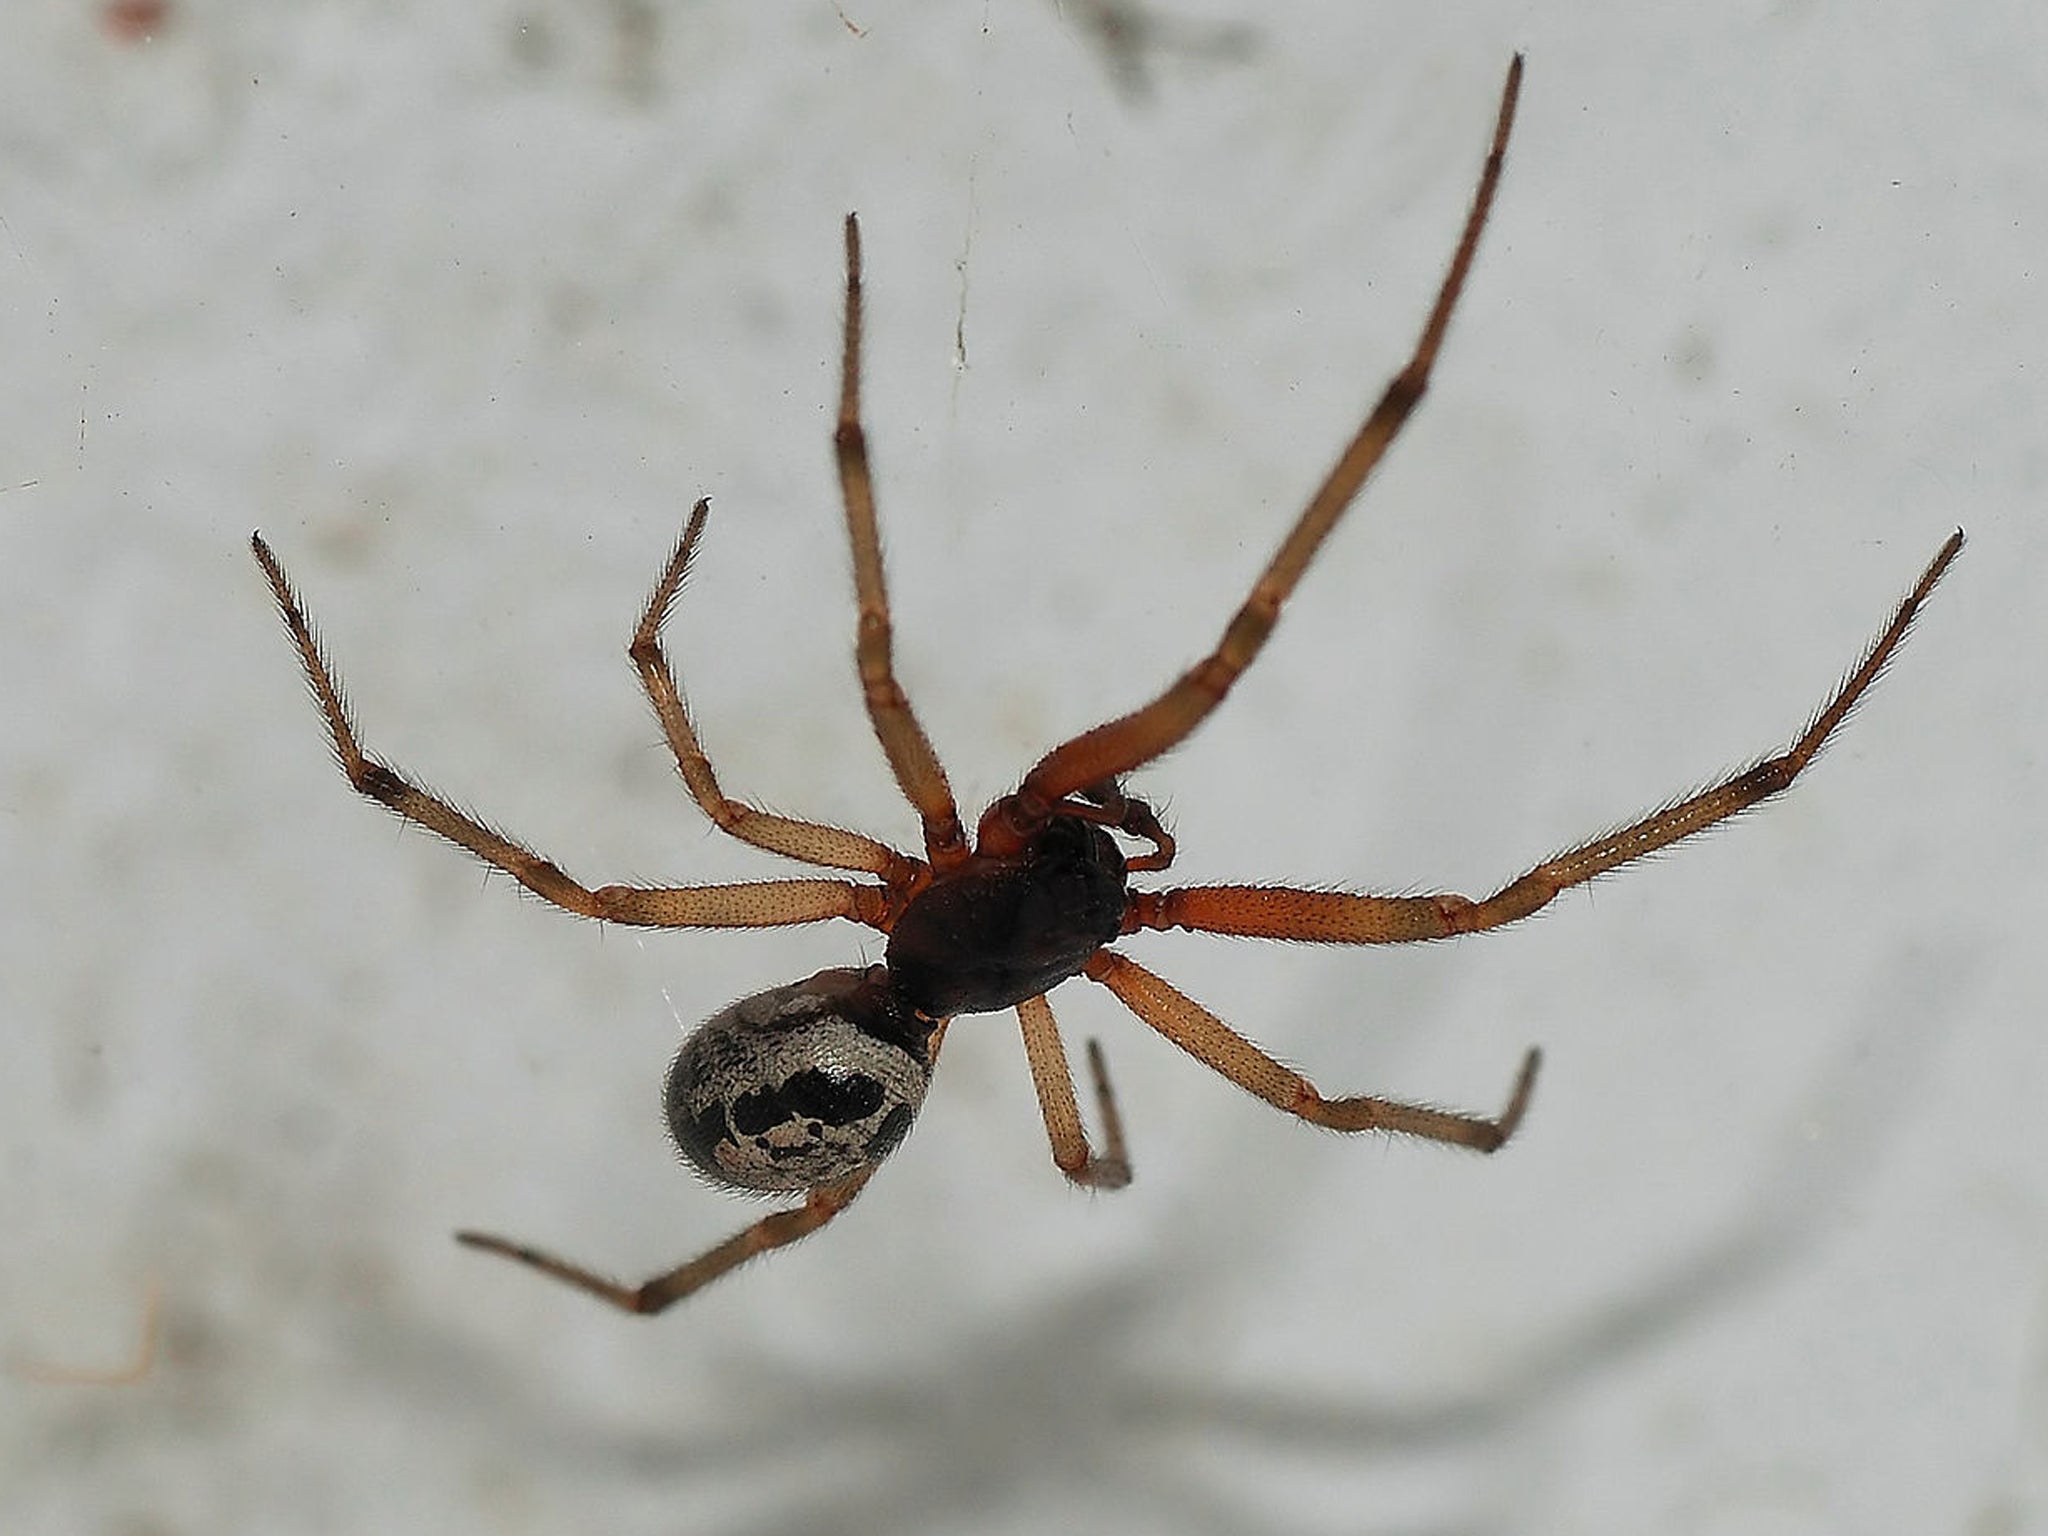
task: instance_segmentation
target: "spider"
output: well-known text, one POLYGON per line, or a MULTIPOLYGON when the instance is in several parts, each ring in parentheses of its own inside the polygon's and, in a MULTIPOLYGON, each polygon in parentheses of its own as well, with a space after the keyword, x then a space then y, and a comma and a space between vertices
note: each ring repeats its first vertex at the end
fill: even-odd
POLYGON ((1539 865, 1480 901, 1449 893, 1397 897, 1258 885, 1131 889, 1127 876, 1169 869, 1176 845, 1151 807, 1122 784, 1200 727, 1259 653, 1292 590, 1422 397, 1489 213, 1504 160, 1523 72, 1517 55, 1506 77, 1488 154, 1455 251, 1413 355, 1380 397, 1209 654, 1149 703, 1056 746, 983 813, 970 839, 935 751, 897 679, 860 398, 863 299, 858 218, 846 217, 843 349, 835 448, 858 605, 856 662, 867 713, 896 781, 923 825, 923 859, 853 831, 767 812, 726 795, 700 743, 660 638, 706 527, 708 501, 697 502, 627 647, 691 798, 722 831, 773 854, 858 876, 683 887, 585 886, 530 849, 456 808, 362 750, 338 683, 284 569, 259 534, 251 541, 353 789, 465 849, 562 910, 602 921, 653 928, 736 928, 850 919, 886 936, 882 964, 834 969, 731 1003, 686 1038, 667 1075, 663 1107, 678 1150, 709 1180, 743 1192, 803 1196, 683 1265, 630 1286, 503 1237, 460 1231, 461 1243, 510 1257, 630 1312, 656 1314, 752 1258, 817 1231, 846 1208, 903 1138, 926 1093, 948 1024, 959 1015, 1015 1010, 1055 1164, 1076 1185, 1117 1189, 1130 1179, 1120 1120, 1099 1045, 1087 1045, 1103 1147, 1091 1145, 1047 993, 1076 975, 1097 983, 1188 1055, 1282 1111, 1331 1130, 1388 1132, 1492 1152, 1513 1136, 1528 1104, 1540 1053, 1527 1051, 1502 1111, 1492 1118, 1363 1095, 1330 1099, 1174 986, 1111 947, 1124 934, 1175 929, 1323 944, 1400 944, 1489 930, 1531 915, 1564 891, 1685 838, 1786 790, 1829 740, 1890 659, 1922 605, 1964 543, 1960 529, 1946 541, 1856 667, 1786 752, 1539 865))

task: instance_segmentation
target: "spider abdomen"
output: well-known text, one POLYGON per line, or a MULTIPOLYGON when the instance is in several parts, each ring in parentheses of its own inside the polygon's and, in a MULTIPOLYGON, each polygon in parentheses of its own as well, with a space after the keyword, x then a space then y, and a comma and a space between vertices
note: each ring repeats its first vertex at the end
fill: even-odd
POLYGON ((1120 933, 1127 905, 1125 860, 1113 839, 1104 829, 1076 817, 1057 815, 1019 857, 999 859, 978 856, 940 879, 910 902, 891 930, 885 959, 897 993, 912 1010, 930 1019, 1001 1010, 1043 993, 1078 972, 1093 953, 1120 933))
POLYGON ((670 1067, 663 1106, 676 1146, 695 1167, 718 1183, 755 1191, 800 1191, 846 1178, 886 1158, 907 1132, 931 1079, 930 1026, 905 1013, 881 969, 841 968, 742 999, 713 1016, 687 1039, 670 1067))

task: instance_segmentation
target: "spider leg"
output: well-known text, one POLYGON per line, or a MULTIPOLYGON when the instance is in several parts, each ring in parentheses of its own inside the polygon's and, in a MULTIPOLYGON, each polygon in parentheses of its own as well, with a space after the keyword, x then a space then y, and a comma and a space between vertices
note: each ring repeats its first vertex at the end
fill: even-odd
POLYGON ((886 920, 887 894, 883 889, 839 880, 792 880, 663 889, 610 884, 596 889, 585 887, 548 860, 410 782, 401 773, 363 753, 341 689, 282 566, 260 535, 252 535, 252 550, 269 583, 329 730, 334 752, 352 787, 400 816, 464 848, 551 903, 578 915, 630 925, 658 927, 744 927, 801 924, 840 916, 881 928, 886 920))
POLYGON ((1540 1052, 1531 1049, 1524 1058, 1506 1106, 1498 1117, 1487 1118, 1368 1096, 1325 1099, 1308 1080, 1257 1048, 1214 1014, 1153 973, 1106 948, 1089 959, 1083 974, 1109 988, 1131 1011, 1197 1060, 1265 1101, 1310 1123, 1345 1132, 1376 1130, 1450 1143, 1492 1153, 1513 1135, 1527 1107, 1540 1061, 1540 1052))
POLYGON ((1534 913, 1560 893, 1706 829, 1788 789, 1824 747, 1893 656, 1924 602, 1964 545, 1960 529, 1946 541, 1857 666, 1787 751, 1641 820, 1549 860, 1479 902, 1453 893, 1397 897, 1259 887, 1195 887, 1131 895, 1125 930, 1174 928, 1309 942, 1360 944, 1413 942, 1496 928, 1534 913))
POLYGON ((471 1231, 457 1232, 456 1240, 467 1246, 512 1258, 628 1312, 651 1315, 662 1311, 758 1255, 788 1245, 824 1226, 855 1199, 873 1172, 868 1169, 846 1180, 811 1190, 803 1206, 772 1213, 693 1260, 635 1286, 627 1286, 533 1248, 497 1236, 471 1231))
POLYGON ((859 400, 863 313, 859 227, 856 215, 848 214, 844 225, 846 280, 841 397, 835 439, 835 453, 852 553, 858 611, 857 662, 866 708, 899 787, 921 819, 928 860, 940 873, 964 862, 970 854, 944 769, 894 674, 891 623, 875 513, 871 473, 859 400))
POLYGON ((983 817, 980 850, 1001 856, 1022 846, 1060 800, 1088 786, 1125 774, 1164 754, 1196 729, 1258 655, 1296 584, 1420 401, 1486 224, 1503 165, 1522 75, 1522 57, 1517 54, 1508 72, 1488 154, 1460 239, 1414 354, 1385 391, 1306 508, 1226 629, 1216 649, 1147 706, 1095 728, 1055 748, 1030 770, 1015 794, 997 802, 983 817))
POLYGON ((1124 1142, 1122 1125, 1099 1043, 1091 1039, 1086 1047, 1103 1127, 1104 1150, 1099 1156, 1092 1151, 1082 1123, 1073 1081, 1056 1020, 1043 994, 1016 1005, 1025 1047, 1055 1164, 1076 1185, 1116 1190, 1130 1183, 1131 1169, 1124 1142))
POLYGON ((696 803, 721 830, 749 844, 810 864, 869 873, 882 877, 892 890, 908 887, 916 881, 920 866, 888 846, 850 830, 781 816, 726 797, 700 744, 661 639, 661 631, 683 585, 708 516, 709 498, 699 500, 655 587, 627 649, 671 747, 682 779, 696 803))

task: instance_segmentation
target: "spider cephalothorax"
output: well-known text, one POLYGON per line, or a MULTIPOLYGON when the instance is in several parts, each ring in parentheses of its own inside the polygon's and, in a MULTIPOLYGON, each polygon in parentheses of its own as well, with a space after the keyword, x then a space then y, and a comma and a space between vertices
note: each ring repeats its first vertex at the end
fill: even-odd
POLYGON ((743 1190, 805 1192, 803 1205, 769 1215, 691 1262, 632 1287, 503 1238, 462 1232, 463 1242, 513 1257, 630 1311, 657 1312, 753 1256, 813 1232, 847 1206, 910 1127, 952 1016, 1015 1008, 1056 1165, 1075 1183, 1113 1188, 1129 1180, 1121 1128, 1099 1048, 1088 1045, 1104 1148, 1091 1148, 1047 992, 1075 975, 1100 984, 1168 1040, 1241 1087, 1306 1122, 1344 1131, 1376 1129, 1493 1151, 1515 1131, 1528 1100, 1538 1057, 1529 1051, 1498 1117, 1462 1114, 1365 1095, 1330 1099, 1166 981, 1109 947, 1123 933, 1170 929, 1333 944, 1406 943, 1492 929, 1535 912, 1561 892, 1691 835, 1790 787, 1879 674, 1963 541, 1951 535, 1845 682, 1788 750, 1628 826, 1540 864, 1482 900, 1448 893, 1395 897, 1258 885, 1131 890, 1127 876, 1169 869, 1175 846, 1148 806, 1120 785, 1195 731, 1256 657, 1300 577, 1420 400, 1486 222, 1502 167, 1521 77, 1520 57, 1511 65, 1484 168, 1457 247, 1417 346, 1313 496, 1212 652, 1151 702, 1055 747, 980 818, 970 846, 942 766, 897 681, 859 394, 862 303, 858 222, 845 220, 845 325, 836 453, 859 607, 856 658, 868 714, 897 782, 923 826, 923 859, 848 830, 768 813, 725 795, 696 735, 659 637, 704 529, 709 504, 698 502, 628 647, 692 798, 722 830, 763 850, 867 879, 807 878, 718 886, 591 888, 362 752, 335 681, 283 569, 259 536, 252 540, 352 786, 467 850, 566 911, 617 923, 662 928, 770 926, 846 918, 887 935, 882 966, 830 970, 727 1006, 688 1039, 670 1069, 665 1105, 678 1146, 708 1176, 743 1190), (1127 855, 1118 835, 1152 845, 1127 855))
POLYGON ((1019 852, 1002 858, 979 853, 913 898, 891 931, 885 958, 900 997, 911 1008, 933 1018, 999 1011, 1040 995, 1077 974, 1094 953, 1121 933, 1127 910, 1126 860, 1108 831, 1072 815, 1055 814, 1019 852))

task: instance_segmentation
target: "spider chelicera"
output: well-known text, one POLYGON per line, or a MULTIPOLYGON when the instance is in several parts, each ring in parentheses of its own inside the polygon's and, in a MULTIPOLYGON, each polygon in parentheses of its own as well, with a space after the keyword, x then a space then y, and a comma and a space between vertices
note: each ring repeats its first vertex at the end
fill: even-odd
POLYGON ((1702 830, 1789 788, 1883 669, 1964 540, 1959 530, 1947 540, 1861 661, 1788 750, 1624 828, 1542 863, 1481 901, 1450 893, 1394 897, 1262 885, 1131 890, 1127 875, 1168 869, 1176 846, 1149 805, 1123 788, 1123 777, 1166 753, 1200 726, 1258 654, 1295 585, 1421 398, 1486 221, 1502 167, 1523 69, 1519 55, 1509 69, 1488 156, 1452 260, 1416 349, 1329 472, 1212 652, 1150 703, 1057 746, 984 812, 970 841, 938 758, 897 680, 860 401, 862 294, 858 221, 845 220, 845 318, 836 454, 858 599, 857 666, 868 715, 898 784, 923 824, 924 858, 914 858, 856 832, 761 811, 725 795, 696 735, 660 638, 705 526, 709 503, 698 502, 631 639, 629 652, 692 798, 717 826, 748 844, 812 865, 864 875, 693 887, 585 886, 539 855, 422 789, 361 749, 336 680, 282 566, 259 535, 251 538, 351 785, 401 816, 461 846, 563 910, 604 921, 655 928, 750 928, 850 918, 887 936, 882 965, 832 969, 733 1003, 688 1037, 669 1070, 664 1105, 677 1147, 706 1177, 737 1190, 804 1195, 686 1264, 631 1287, 504 1238, 463 1231, 461 1242, 514 1258, 628 1311, 657 1313, 754 1256, 814 1232, 847 1207, 902 1138, 922 1101, 948 1024, 957 1015, 1015 1009, 1056 1165, 1077 1185, 1120 1188, 1131 1176, 1101 1051, 1087 1048, 1105 1146, 1091 1148, 1047 992, 1076 975, 1098 983, 1169 1040, 1234 1083, 1301 1120, 1340 1131, 1386 1131, 1493 1152, 1513 1134, 1526 1108, 1540 1057, 1528 1051, 1501 1114, 1490 1118, 1366 1096, 1329 1099, 1201 1005, 1109 945, 1124 934, 1166 928, 1324 944, 1399 944, 1488 930, 1530 915, 1562 892, 1702 830))

